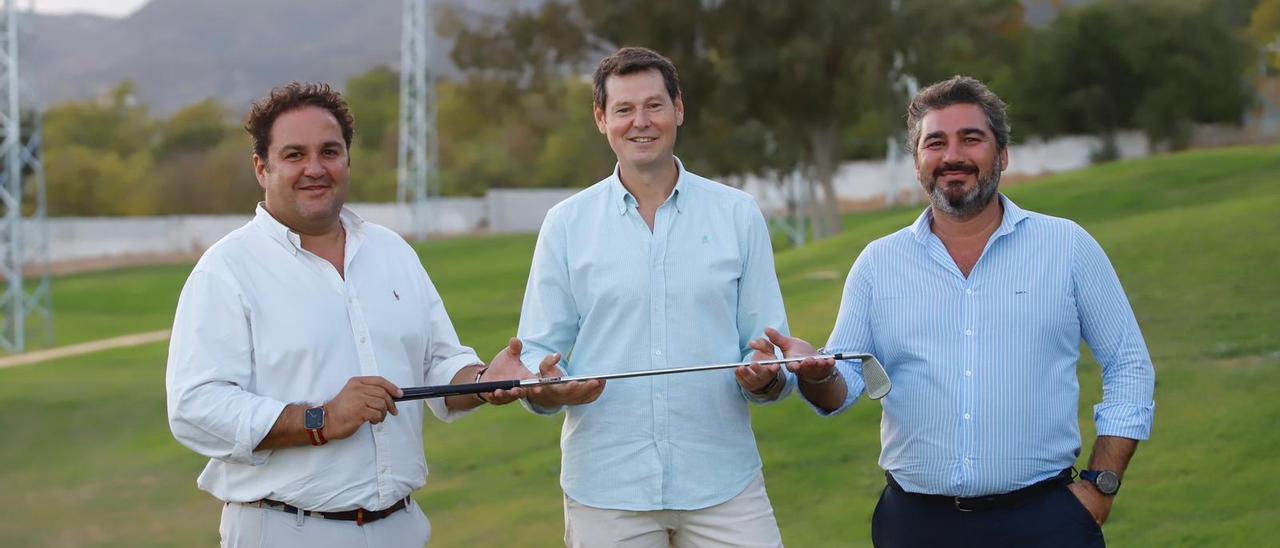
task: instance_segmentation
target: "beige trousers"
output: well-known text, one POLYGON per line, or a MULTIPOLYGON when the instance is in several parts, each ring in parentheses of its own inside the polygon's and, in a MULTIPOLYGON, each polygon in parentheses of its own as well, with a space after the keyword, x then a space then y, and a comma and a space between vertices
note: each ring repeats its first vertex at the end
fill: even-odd
POLYGON ((763 475, 751 482, 743 492, 722 504, 697 510, 628 511, 596 508, 583 505, 565 495, 565 545, 571 548, 624 547, 631 548, 681 548, 742 547, 774 548, 782 546, 781 536, 765 488, 763 475))

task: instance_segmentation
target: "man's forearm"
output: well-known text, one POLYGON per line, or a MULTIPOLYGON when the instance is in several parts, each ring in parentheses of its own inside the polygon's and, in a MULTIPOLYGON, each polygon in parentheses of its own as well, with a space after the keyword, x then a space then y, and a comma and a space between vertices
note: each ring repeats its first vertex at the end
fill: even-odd
POLYGON ((834 412, 843 404, 848 394, 848 387, 843 375, 837 367, 836 375, 825 382, 821 383, 807 382, 797 374, 799 389, 802 395, 813 404, 827 413, 834 412))
MULTIPOLYGON (((463 411, 475 408, 486 403, 476 394, 465 394, 463 395, 446 396, 445 401, 446 407, 452 411, 463 411)), ((477 375, 480 374, 484 366, 480 363, 467 366, 460 370, 451 381, 451 384, 463 384, 476 382, 477 375)))
POLYGON ((1122 477, 1135 451, 1139 441, 1133 439, 1115 436, 1098 436, 1093 447, 1089 461, 1088 470, 1111 470, 1122 477))
POLYGON ((305 427, 304 413, 308 406, 299 404, 290 404, 285 407, 264 439, 255 447, 255 451, 310 445, 311 441, 305 427))

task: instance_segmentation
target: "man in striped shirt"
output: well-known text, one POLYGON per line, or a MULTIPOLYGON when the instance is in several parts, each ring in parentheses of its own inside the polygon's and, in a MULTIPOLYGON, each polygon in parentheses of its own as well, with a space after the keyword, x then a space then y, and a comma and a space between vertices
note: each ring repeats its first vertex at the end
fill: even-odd
MULTIPOLYGON (((1075 222, 1024 210, 997 191, 1001 172, 1008 164, 1009 131, 1003 102, 978 80, 958 76, 923 89, 909 105, 908 130, 919 181, 932 203, 911 226, 869 244, 856 260, 846 282, 837 322, 827 344, 831 352, 866 351, 879 357, 895 385, 883 401, 881 465, 888 479, 871 522, 876 546, 1104 546, 1102 530, 1137 442, 1149 438, 1154 414, 1154 371, 1141 331, 1116 274, 1099 244, 1075 222), (1086 470, 1073 482, 1073 465, 1081 451, 1076 370, 1083 338, 1101 366, 1104 397, 1093 410, 1098 435, 1086 470)), ((804 398, 822 415, 838 414, 850 407, 864 389, 860 364, 811 359, 793 366, 804 398)), ((771 332, 771 339, 790 357, 814 352, 806 342, 771 332)))

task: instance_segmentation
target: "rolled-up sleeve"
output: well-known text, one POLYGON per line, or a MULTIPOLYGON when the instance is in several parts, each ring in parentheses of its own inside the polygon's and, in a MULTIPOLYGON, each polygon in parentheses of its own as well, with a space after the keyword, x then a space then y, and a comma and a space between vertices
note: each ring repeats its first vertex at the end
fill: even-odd
POLYGON ((1077 226, 1075 241, 1072 281, 1082 335, 1100 364, 1103 383, 1103 401, 1094 407, 1094 418, 1098 435, 1123 437, 1138 440, 1149 439, 1153 426, 1155 373, 1153 364, 1135 315, 1113 267, 1099 244, 1086 232, 1077 226))
MULTIPOLYGON (((462 345, 444 305, 442 298, 424 270, 423 274, 427 287, 431 343, 424 364, 424 384, 429 386, 451 384, 459 371, 470 365, 483 363, 472 348, 462 345)), ((450 422, 476 411, 478 407, 465 410, 456 410, 448 408, 445 398, 428 398, 426 403, 436 417, 445 422, 450 422)))
MULTIPOLYGON (((522 362, 536 375, 541 361, 548 355, 559 352, 565 361, 578 335, 579 317, 570 284, 567 256, 566 230, 555 208, 546 217, 538 236, 522 306, 518 335, 523 344, 522 362)), ((521 402, 530 411, 543 415, 557 414, 562 408, 545 408, 532 404, 526 399, 521 402)), ((567 369, 567 362, 562 362, 561 367, 567 369)))
POLYGON ((190 276, 180 296, 171 337, 166 375, 167 403, 171 431, 179 442, 202 455, 236 464, 263 465, 269 458, 271 450, 253 451, 268 434, 287 403, 248 392, 245 388, 252 380, 252 349, 248 317, 240 294, 231 282, 207 271, 196 271, 190 276))

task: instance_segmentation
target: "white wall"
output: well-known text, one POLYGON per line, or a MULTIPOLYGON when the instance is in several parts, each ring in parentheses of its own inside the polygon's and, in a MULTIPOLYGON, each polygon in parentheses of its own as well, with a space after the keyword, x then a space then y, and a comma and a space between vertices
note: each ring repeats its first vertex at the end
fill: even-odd
MULTIPOLYGON (((212 215, 139 218, 53 218, 49 220, 51 262, 147 255, 195 255, 251 218, 251 211, 241 215, 212 215)), ((429 234, 440 236, 485 232, 537 232, 548 209, 578 189, 493 189, 483 198, 439 198, 429 204, 429 234)), ((909 155, 903 154, 893 166, 882 160, 848 162, 839 166, 835 178, 836 195, 842 202, 917 201, 921 198, 909 155)), ((1079 169, 1089 165, 1091 153, 1102 145, 1094 136, 1070 136, 1049 140, 1033 139, 1011 146, 1007 176, 1035 176, 1079 169)), ((350 204, 351 208, 366 219, 407 235, 411 230, 409 210, 395 204, 350 204)), ((733 180, 757 198, 767 215, 781 214, 787 205, 781 184, 747 175, 733 180)), ((1147 139, 1139 132, 1122 132, 1117 138, 1121 158, 1141 157, 1148 153, 1147 139)), ((1208 144, 1238 140, 1237 129, 1205 128, 1197 134, 1197 142, 1208 144)))

